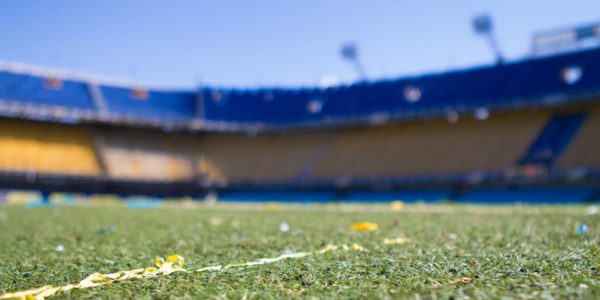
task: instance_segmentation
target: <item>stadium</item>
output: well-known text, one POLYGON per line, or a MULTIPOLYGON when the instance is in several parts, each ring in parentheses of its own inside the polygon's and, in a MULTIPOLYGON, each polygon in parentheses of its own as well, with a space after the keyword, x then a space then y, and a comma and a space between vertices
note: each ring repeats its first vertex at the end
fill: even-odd
POLYGON ((278 200, 295 199, 320 202, 340 200, 391 201, 483 201, 526 202, 589 202, 597 199, 600 162, 597 134, 600 123, 598 96, 600 89, 600 50, 592 49, 496 65, 396 79, 325 88, 232 90, 204 87, 197 91, 154 90, 146 87, 110 85, 31 70, 9 64, 2 69, 0 84, 2 121, 2 183, 4 187, 62 191, 200 197, 212 192, 227 200, 278 200))
MULTIPOLYGON (((91 298, 460 298, 600 298, 600 231, 596 205, 600 196, 600 25, 593 24, 553 32, 537 37, 544 50, 522 59, 506 60, 499 56, 495 63, 384 79, 364 79, 332 86, 225 88, 205 84, 191 89, 168 88, 11 62, 0 62, 0 299, 91 298), (568 48, 556 41, 566 36, 573 37, 568 48)), ((357 58, 351 44, 341 52, 349 61, 357 58)))

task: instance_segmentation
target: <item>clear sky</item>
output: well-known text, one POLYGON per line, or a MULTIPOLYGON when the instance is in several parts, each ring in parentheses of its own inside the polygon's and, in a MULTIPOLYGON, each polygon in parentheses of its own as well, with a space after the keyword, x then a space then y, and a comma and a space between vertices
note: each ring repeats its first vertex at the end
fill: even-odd
POLYGON ((339 46, 352 40, 359 45, 360 57, 371 80, 489 63, 494 61, 485 41, 474 34, 470 26, 471 17, 486 11, 493 16, 500 45, 508 59, 517 59, 529 55, 531 34, 538 31, 600 20, 600 0, 499 0, 495 1, 471 0, 406 1, 402 0, 303 0, 299 1, 277 0, 187 0, 157 1, 151 0, 61 1, 1 0, 0 5, 0 59, 48 67, 128 78, 157 85, 189 88, 198 84, 243 87, 282 85, 286 86, 315 85, 323 78, 353 80, 357 77, 352 66, 340 59, 339 46))

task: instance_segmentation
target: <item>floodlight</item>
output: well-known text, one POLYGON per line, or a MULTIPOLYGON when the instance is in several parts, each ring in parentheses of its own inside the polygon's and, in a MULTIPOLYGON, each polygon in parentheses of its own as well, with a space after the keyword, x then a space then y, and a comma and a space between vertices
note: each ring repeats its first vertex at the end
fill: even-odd
POLYGON ((358 57, 358 52, 356 44, 352 43, 344 44, 341 48, 341 54, 343 58, 347 60, 352 61, 356 60, 358 57))
POLYGON ((340 53, 342 58, 354 64, 358 74, 362 80, 366 80, 367 78, 366 74, 359 59, 358 52, 358 48, 356 44, 352 42, 343 45, 340 49, 340 53))
POLYGON ((498 64, 501 64, 505 61, 493 33, 493 22, 491 16, 487 14, 482 14, 473 18, 472 25, 475 32, 476 33, 486 37, 495 56, 498 64))
POLYGON ((476 16, 473 20, 473 27, 476 33, 485 35, 490 33, 493 31, 493 27, 492 20, 490 16, 486 14, 481 14, 483 15, 476 16))

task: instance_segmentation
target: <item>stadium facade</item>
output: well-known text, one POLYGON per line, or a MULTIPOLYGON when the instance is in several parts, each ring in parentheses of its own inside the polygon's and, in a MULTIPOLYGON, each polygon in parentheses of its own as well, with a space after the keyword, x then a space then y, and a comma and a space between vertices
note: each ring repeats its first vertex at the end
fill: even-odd
POLYGON ((343 200, 410 200, 503 201, 583 202, 598 199, 600 191, 600 48, 594 48, 489 66, 326 88, 291 88, 225 89, 206 87, 195 90, 179 91, 102 81, 4 64, 0 70, 0 188, 71 192, 201 196, 214 190, 229 200, 256 200, 283 199, 320 201, 343 200))

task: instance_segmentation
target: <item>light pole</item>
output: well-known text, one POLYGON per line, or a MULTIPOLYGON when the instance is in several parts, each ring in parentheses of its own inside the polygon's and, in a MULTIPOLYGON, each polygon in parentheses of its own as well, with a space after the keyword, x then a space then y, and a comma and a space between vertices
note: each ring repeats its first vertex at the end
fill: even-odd
POLYGON ((353 63, 359 76, 361 80, 366 81, 367 79, 366 73, 359 59, 358 52, 358 46, 354 43, 349 43, 342 45, 340 52, 343 59, 353 63))
POLYGON ((481 35, 487 38, 489 44, 496 58, 497 63, 500 64, 504 63, 504 58, 500 50, 496 39, 494 35, 493 29, 493 24, 491 16, 487 14, 483 14, 475 17, 473 19, 472 25, 474 30, 477 34, 481 35))

